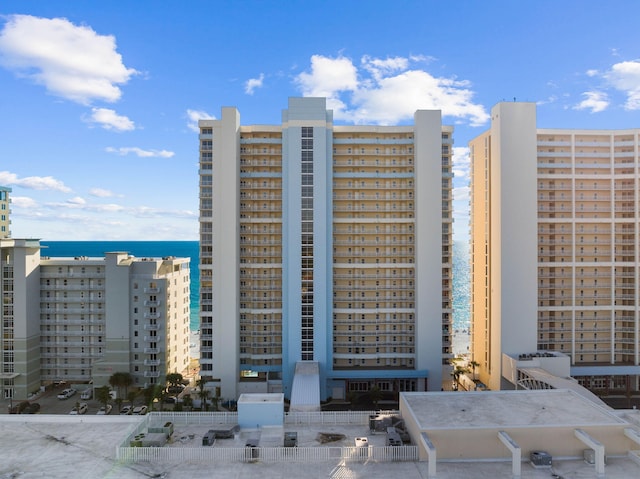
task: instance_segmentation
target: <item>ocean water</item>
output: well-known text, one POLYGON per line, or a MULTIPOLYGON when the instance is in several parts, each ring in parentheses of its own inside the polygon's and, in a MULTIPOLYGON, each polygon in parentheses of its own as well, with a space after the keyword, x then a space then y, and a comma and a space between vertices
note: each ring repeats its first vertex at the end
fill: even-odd
POLYGON ((469 250, 468 242, 454 242, 453 253, 453 282, 452 286, 453 302, 453 329, 461 331, 464 330, 469 330, 470 324, 470 273, 469 250))
MULTIPOLYGON (((199 241, 41 241, 44 250, 40 253, 44 256, 59 257, 73 257, 78 256, 103 257, 106 252, 123 251, 137 257, 161 257, 166 256, 187 257, 191 258, 190 268, 191 290, 191 313, 190 324, 192 332, 199 329, 199 241)), ((469 328, 470 315, 469 310, 469 259, 468 245, 464 242, 455 242, 453 250, 453 329, 461 331, 469 328)))

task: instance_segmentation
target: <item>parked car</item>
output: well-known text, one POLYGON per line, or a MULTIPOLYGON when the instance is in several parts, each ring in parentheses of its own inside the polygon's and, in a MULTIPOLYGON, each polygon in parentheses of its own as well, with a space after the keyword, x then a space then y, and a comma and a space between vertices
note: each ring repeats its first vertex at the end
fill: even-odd
POLYGON ((67 399, 71 397, 76 394, 76 390, 72 388, 67 388, 57 395, 57 398, 62 400, 67 399))
POLYGON ((164 398, 164 402, 170 404, 175 404, 177 401, 177 397, 175 396, 167 396, 164 398))
POLYGON ((90 387, 82 392, 80 397, 84 400, 89 400, 93 398, 93 388, 90 387))
POLYGON ((102 406, 97 412, 96 414, 99 415, 107 415, 111 413, 113 406, 110 404, 105 405, 107 406, 102 406))
POLYGON ((170 386, 167 388, 167 392, 170 394, 174 394, 176 395, 182 393, 183 389, 184 391, 184 386, 180 385, 175 385, 177 386, 170 386))
POLYGON ((132 414, 137 415, 143 415, 147 414, 147 411, 148 409, 146 405, 141 405, 143 406, 137 406, 133 409, 132 414))
POLYGON ((80 403, 75 407, 71 410, 69 414, 74 415, 86 414, 87 410, 88 412, 88 407, 87 403, 82 402, 84 403, 80 403))
POLYGON ((131 415, 132 413, 132 406, 126 405, 128 406, 124 406, 120 411, 120 415, 131 415))

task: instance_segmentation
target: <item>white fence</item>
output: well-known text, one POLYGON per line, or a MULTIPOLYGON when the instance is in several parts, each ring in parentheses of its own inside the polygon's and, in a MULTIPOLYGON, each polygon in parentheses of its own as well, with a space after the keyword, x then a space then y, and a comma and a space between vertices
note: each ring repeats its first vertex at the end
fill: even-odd
POLYGON ((369 418, 373 415, 394 415, 399 416, 399 411, 391 410, 387 411, 339 411, 317 412, 295 412, 285 413, 285 424, 317 424, 350 425, 368 425, 369 418))
MULTIPOLYGON (((201 413, 179 412, 153 412, 146 416, 118 447, 116 453, 117 459, 123 462, 149 461, 173 463, 188 461, 207 463, 224 462, 249 462, 258 461, 275 463, 280 462, 367 461, 385 462, 396 461, 419 461, 417 446, 333 447, 329 446, 309 447, 143 447, 129 447, 131 439, 136 435, 145 431, 148 427, 162 425, 168 422, 181 426, 223 424, 236 425, 238 421, 237 412, 205 412, 201 413)), ((368 425, 370 416, 383 414, 398 415, 398 411, 336 411, 332 412, 294 412, 285 414, 285 424, 292 425, 368 425)))
POLYGON ((185 461, 207 463, 252 462, 256 461, 276 463, 281 462, 319 462, 334 461, 357 462, 372 461, 379 462, 402 461, 418 461, 418 451, 416 446, 384 446, 380 447, 370 446, 366 447, 248 447, 241 448, 233 447, 190 447, 186 448, 132 447, 120 447, 117 453, 118 460, 123 462, 151 461, 156 462, 177 463, 185 461))
MULTIPOLYGON (((400 415, 399 411, 393 410, 387 411, 339 411, 317 412, 289 412, 285 413, 284 420, 285 424, 294 425, 311 425, 315 424, 334 425, 368 425, 370 415, 400 415)), ((153 412, 146 416, 155 424, 167 422, 172 422, 177 425, 218 424, 238 424, 238 412, 168 412, 153 412)))

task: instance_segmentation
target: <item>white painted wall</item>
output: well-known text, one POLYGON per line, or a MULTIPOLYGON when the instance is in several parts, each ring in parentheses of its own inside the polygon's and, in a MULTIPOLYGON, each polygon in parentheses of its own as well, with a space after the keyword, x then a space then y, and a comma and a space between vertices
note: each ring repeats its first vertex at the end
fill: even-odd
POLYGON ((212 259, 214 275, 213 280, 213 367, 212 376, 221 380, 221 397, 237 398, 237 385, 239 374, 239 300, 238 296, 239 284, 239 222, 240 218, 239 205, 240 115, 236 108, 227 107, 222 109, 222 119, 213 122, 213 226, 213 255, 212 259))
MULTIPOLYGON (((492 334, 491 363, 495 369, 500 367, 502 354, 515 355, 525 352, 535 352, 537 343, 537 172, 536 108, 534 103, 507 102, 496 105, 492 110, 490 183, 491 221, 491 244, 490 248, 491 274, 492 334)), ((490 389, 499 389, 500 372, 492 370, 490 389)))
POLYGON ((428 369, 428 389, 440 391, 442 383, 442 225, 442 174, 441 159, 442 153, 441 112, 421 110, 414 114, 415 134, 415 160, 416 260, 416 369, 428 369))

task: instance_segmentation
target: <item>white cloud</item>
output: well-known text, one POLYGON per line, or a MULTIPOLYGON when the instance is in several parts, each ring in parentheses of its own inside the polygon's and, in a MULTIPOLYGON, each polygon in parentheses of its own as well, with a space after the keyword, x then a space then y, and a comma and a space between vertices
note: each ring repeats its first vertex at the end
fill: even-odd
POLYGON ((197 218, 199 213, 189 210, 166 210, 143 206, 138 206, 140 207, 131 208, 129 212, 133 215, 138 217, 151 218, 173 217, 176 218, 197 218))
POLYGON ((627 100, 625 104, 625 109, 630 110, 640 110, 640 60, 624 61, 613 65, 611 69, 604 76, 610 83, 613 87, 627 95, 627 100))
POLYGON ((96 197, 99 197, 103 198, 115 196, 115 195, 112 191, 100 188, 92 188, 89 190, 89 194, 96 197))
POLYGON ((199 133, 198 120, 203 119, 215 119, 215 116, 211 115, 205 111, 201 110, 194 110, 188 109, 186 113, 188 120, 187 124, 188 128, 197 133, 199 133))
POLYGON ((123 147, 117 148, 111 147, 107 147, 104 151, 117 154, 121 156, 125 156, 131 153, 143 158, 156 157, 167 158, 172 158, 175 154, 174 152, 166 150, 145 150, 138 147, 123 147))
POLYGON ((253 95, 254 91, 256 88, 261 88, 263 85, 264 75, 265 74, 261 73, 258 78, 253 79, 249 79, 245 84, 245 93, 251 95, 253 95))
POLYGON ((586 71, 586 75, 590 77, 594 77, 598 75, 599 73, 600 72, 596 69, 591 69, 586 71))
POLYGON ((401 57, 382 59, 372 58, 366 55, 361 60, 362 67, 371 73, 376 79, 380 79, 385 75, 391 74, 397 71, 405 71, 409 65, 409 59, 401 57))
POLYGON ((357 123, 364 122, 372 122, 380 124, 394 124, 404 120, 411 120, 416 109, 440 109, 443 115, 468 121, 472 126, 484 125, 490 118, 483 106, 472 102, 473 93, 469 88, 470 82, 453 78, 435 77, 423 70, 410 68, 411 62, 425 59, 421 57, 379 59, 365 56, 361 59, 360 70, 347 58, 342 56, 335 58, 314 55, 311 59, 311 70, 298 75, 295 80, 304 96, 319 96, 327 98, 328 108, 334 109, 334 118, 357 123))
POLYGON ((130 131, 135 129, 135 124, 128 117, 117 114, 114 110, 105 108, 92 108, 92 112, 91 117, 86 121, 99 124, 103 129, 118 131, 130 131))
MULTIPOLYGON (((468 203, 470 196, 470 186, 461 186, 459 187, 453 188, 453 200, 456 202, 462 201, 465 205, 468 203)), ((464 210, 466 211, 466 207, 464 210)))
POLYGON ((586 92, 582 94, 585 99, 575 106, 574 109, 579 110, 590 110, 591 113, 595 113, 603 111, 609 106, 609 101, 606 93, 602 92, 594 91, 586 92))
POLYGON ((319 55, 313 55, 311 58, 311 73, 304 72, 299 74, 295 80, 301 89, 303 96, 312 97, 327 97, 328 108, 333 109, 336 118, 343 118, 342 112, 346 109, 346 105, 339 97, 340 93, 347 91, 352 92, 358 89, 357 69, 350 59, 344 57, 330 58, 319 55))
POLYGON ((465 180, 469 180, 470 176, 470 162, 469 147, 454 147, 452 160, 453 166, 452 170, 455 178, 461 178, 465 180))
POLYGON ((0 64, 6 68, 43 86, 52 94, 75 102, 87 105, 96 100, 111 102, 118 101, 122 94, 118 85, 126 84, 137 71, 123 64, 121 55, 117 52, 115 38, 111 35, 100 35, 88 26, 78 26, 63 18, 43 18, 26 15, 9 15, 0 35, 0 64))
POLYGON ((75 197, 67 200, 68 203, 72 205, 75 205, 82 206, 86 204, 86 200, 85 200, 81 197, 75 197))
POLYGON ((13 185, 29 189, 40 190, 51 190, 63 192, 69 192, 72 190, 69 187, 65 186, 63 182, 50 176, 42 177, 33 176, 29 177, 19 178, 16 174, 6 171, 0 171, 0 184, 7 186, 13 186, 13 185))
POLYGON ((76 198, 71 198, 64 202, 52 202, 44 204, 46 207, 52 209, 67 209, 82 210, 90 212, 100 212, 104 213, 125 211, 126 209, 124 206, 115 204, 94 204, 86 202, 83 198, 75 197, 76 198))
POLYGON ((547 98, 548 99, 542 100, 540 100, 535 103, 538 105, 542 105, 554 103, 558 100, 558 96, 556 95, 552 95, 547 98))
POLYGON ((12 207, 20 208, 29 209, 37 208, 39 206, 37 202, 33 199, 29 197, 13 196, 12 195, 11 200, 12 207))

